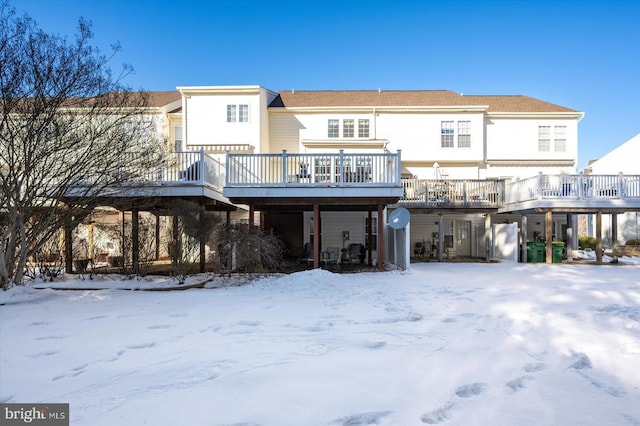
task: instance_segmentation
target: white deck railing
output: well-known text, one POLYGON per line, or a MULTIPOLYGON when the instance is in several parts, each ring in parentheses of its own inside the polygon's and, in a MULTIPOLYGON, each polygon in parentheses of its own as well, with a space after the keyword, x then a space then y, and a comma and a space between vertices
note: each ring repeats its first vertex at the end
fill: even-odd
POLYGON ((545 175, 541 173, 537 176, 509 182, 506 187, 506 203, 509 204, 528 201, 552 199, 580 200, 585 199, 618 199, 622 200, 629 199, 640 200, 640 175, 625 175, 621 173, 617 175, 545 175))
POLYGON ((134 153, 126 153, 122 155, 118 169, 123 181, 128 181, 127 176, 131 176, 130 183, 135 184, 167 184, 182 185, 186 184, 205 185, 221 191, 225 182, 225 165, 206 154, 203 150, 192 152, 174 152, 161 154, 156 160, 145 158, 141 160, 140 156, 146 154, 134 153))
POLYGON ((329 186, 350 187, 373 186, 401 186, 400 166, 401 162, 400 151, 393 153, 348 154, 341 151, 337 154, 333 153, 321 154, 290 154, 284 151, 280 154, 227 154, 227 178, 225 186, 232 187, 272 187, 307 186, 318 187, 329 186))
POLYGON ((397 204, 407 207, 446 207, 450 208, 477 207, 497 208, 504 206, 505 181, 498 179, 477 180, 465 179, 441 179, 437 180, 421 179, 403 179, 404 194, 397 204))

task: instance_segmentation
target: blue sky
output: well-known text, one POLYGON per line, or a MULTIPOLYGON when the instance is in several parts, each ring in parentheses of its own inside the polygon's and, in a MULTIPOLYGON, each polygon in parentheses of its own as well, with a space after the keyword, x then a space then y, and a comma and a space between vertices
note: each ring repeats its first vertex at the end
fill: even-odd
POLYGON ((123 49, 114 59, 111 66, 118 70, 123 63, 131 64, 136 72, 124 81, 131 87, 149 90, 173 90, 178 86, 201 85, 259 85, 274 90, 368 89, 409 90, 447 89, 466 94, 526 95, 585 112, 579 127, 579 169, 586 167, 588 160, 599 158, 640 132, 640 0, 572 1, 417 1, 395 0, 256 1, 74 0, 11 0, 19 14, 27 13, 47 32, 73 36, 80 16, 93 22, 94 43, 106 53, 118 41, 123 49))

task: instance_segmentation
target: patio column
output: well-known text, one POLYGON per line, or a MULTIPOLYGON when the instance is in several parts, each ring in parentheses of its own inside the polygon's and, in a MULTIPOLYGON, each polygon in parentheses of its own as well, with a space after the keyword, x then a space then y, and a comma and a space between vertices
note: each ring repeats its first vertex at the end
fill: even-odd
POLYGON ((546 245, 545 249, 546 263, 552 263, 553 260, 552 255, 552 226, 553 224, 552 217, 553 219, 552 212, 549 211, 545 213, 545 237, 546 245))
POLYGON ((137 209, 133 209, 132 212, 132 260, 133 272, 138 275, 139 272, 139 212, 137 209))
POLYGON ((602 252, 603 248, 602 241, 602 212, 598 211, 596 214, 596 262, 600 265, 602 262, 602 252))
POLYGON ((314 232, 313 251, 314 261, 313 259, 314 265, 314 269, 318 269, 320 266, 320 231, 320 207, 317 203, 313 205, 313 212, 314 232))
POLYGON ((527 230, 528 220, 527 216, 523 214, 521 220, 521 239, 522 243, 521 248, 521 263, 527 263, 527 245, 528 241, 527 236, 527 230))
POLYGON ((567 240, 566 244, 567 262, 573 262, 572 254, 574 247, 574 234, 576 230, 574 226, 574 214, 567 214, 567 240))
POLYGON ((613 248, 617 245, 618 235, 618 225, 617 221, 618 215, 617 213, 612 213, 611 216, 611 248, 613 248))
POLYGON ((377 241, 377 271, 383 271, 383 261, 384 263, 383 254, 383 211, 384 207, 382 204, 378 204, 378 209, 377 232, 378 236, 377 241))

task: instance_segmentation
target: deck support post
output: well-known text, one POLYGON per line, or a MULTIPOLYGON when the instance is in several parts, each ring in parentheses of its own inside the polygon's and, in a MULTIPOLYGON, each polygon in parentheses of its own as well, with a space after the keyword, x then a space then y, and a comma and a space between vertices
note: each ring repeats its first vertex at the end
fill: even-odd
POLYGON ((520 232, 522 244, 521 247, 521 263, 527 263, 527 247, 528 241, 527 236, 528 232, 527 229, 528 221, 528 217, 523 214, 521 220, 521 232, 520 232))
POLYGON ((545 213, 545 239, 546 243, 545 248, 545 253, 546 263, 552 263, 553 260, 552 255, 552 243, 553 235, 552 237, 553 213, 549 211, 545 213))
POLYGON ((574 239, 573 237, 575 232, 574 223, 574 219, 573 221, 574 215, 572 214, 567 214, 567 233, 566 237, 567 241, 566 245, 567 261, 572 263, 573 259, 572 255, 574 247, 574 239))
POLYGON ((491 217, 488 212, 485 216, 485 253, 485 260, 490 262, 491 258, 491 254, 492 250, 491 249, 492 243, 491 234, 492 236, 491 228, 492 226, 491 221, 491 217))
POLYGON ((618 214, 616 213, 612 213, 611 216, 611 240, 610 244, 611 248, 613 248, 617 245, 618 235, 618 214))
MULTIPOLYGON (((372 266, 372 253, 373 249, 372 238, 372 212, 370 209, 368 212, 367 239, 367 243, 368 241, 367 248, 367 264, 368 266, 372 266)), ((382 220, 379 216, 378 221, 382 220)))
POLYGON ((140 271, 139 268, 139 212, 137 209, 133 209, 132 212, 132 265, 134 274, 138 275, 140 271))
POLYGON ((250 232, 253 231, 254 224, 255 206, 252 204, 250 204, 249 207, 249 230, 250 232))
POLYGON ((228 210, 226 212, 226 224, 229 225, 230 225, 231 221, 231 212, 232 211, 228 210))
POLYGON ((161 231, 160 230, 160 216, 157 214, 155 214, 155 261, 159 260, 160 256, 160 244, 161 246, 160 235, 161 231))
POLYGON ((383 222, 382 217, 383 219, 383 213, 384 205, 378 203, 377 210, 378 214, 377 227, 377 271, 383 271, 383 265, 384 261, 383 256, 383 222))
MULTIPOLYGON (((201 273, 205 273, 206 253, 206 242, 204 237, 204 233, 199 234, 199 269, 201 273)), ((199 216, 198 218, 200 222, 200 229, 202 229, 202 224, 205 219, 206 209, 204 204, 201 200, 199 208, 199 216)))
POLYGON ((65 269, 67 273, 73 273, 73 247, 72 232, 73 230, 70 219, 66 219, 64 227, 64 249, 65 269))
POLYGON ((313 251, 313 255, 314 269, 318 269, 320 266, 320 207, 318 203, 314 203, 313 208, 313 220, 314 232, 313 251))
POLYGON ((179 218, 176 213, 174 208, 172 219, 172 238, 171 251, 170 255, 173 262, 178 262, 181 256, 181 249, 182 251, 181 242, 181 235, 179 227, 179 218))
POLYGON ((88 249, 87 256, 90 260, 92 263, 95 259, 95 250, 94 227, 92 223, 91 222, 87 225, 88 231, 88 249))
POLYGON ((439 217, 438 224, 438 262, 442 262, 444 258, 444 227, 443 214, 441 213, 437 216, 439 217))
POLYGON ((123 210, 121 214, 122 223, 121 224, 121 239, 122 245, 121 243, 122 265, 123 269, 127 263, 127 256, 126 252, 127 248, 126 239, 126 232, 125 225, 126 227, 125 214, 126 214, 124 210, 123 210))
POLYGON ((602 211, 598 211, 596 214, 596 262, 600 265, 602 262, 603 255, 602 232, 602 211))

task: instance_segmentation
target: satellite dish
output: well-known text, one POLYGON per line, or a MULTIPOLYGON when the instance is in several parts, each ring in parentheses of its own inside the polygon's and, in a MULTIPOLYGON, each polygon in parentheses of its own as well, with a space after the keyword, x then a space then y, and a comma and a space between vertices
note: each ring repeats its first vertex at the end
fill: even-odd
POLYGON ((402 229, 406 227, 409 222, 410 218, 410 213, 407 209, 403 208, 399 208, 394 210, 393 210, 389 217, 388 221, 390 226, 395 229, 402 229))

